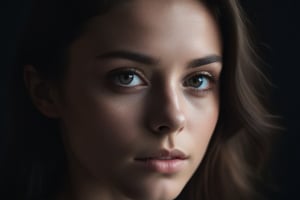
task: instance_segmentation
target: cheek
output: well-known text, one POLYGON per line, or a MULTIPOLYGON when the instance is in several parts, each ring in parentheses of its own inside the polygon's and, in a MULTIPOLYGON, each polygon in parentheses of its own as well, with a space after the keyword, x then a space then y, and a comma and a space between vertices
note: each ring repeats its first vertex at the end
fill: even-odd
POLYGON ((215 98, 214 100, 210 99, 205 100, 191 110, 188 121, 189 125, 188 127, 189 129, 188 131, 190 135, 190 142, 194 145, 190 145, 194 148, 190 150, 193 151, 195 156, 196 162, 200 162, 202 159, 206 151, 208 145, 213 134, 218 120, 219 112, 219 107, 218 100, 215 98))
POLYGON ((113 98, 106 98, 98 96, 84 95, 79 96, 76 98, 65 112, 66 139, 67 146, 78 159, 86 165, 94 168, 105 167, 104 158, 108 166, 105 166, 108 168, 116 163, 124 161, 124 159, 129 159, 129 155, 134 151, 134 145, 132 145, 131 141, 136 141, 136 138, 140 132, 138 125, 138 108, 133 109, 126 100, 122 101, 114 101, 113 98))

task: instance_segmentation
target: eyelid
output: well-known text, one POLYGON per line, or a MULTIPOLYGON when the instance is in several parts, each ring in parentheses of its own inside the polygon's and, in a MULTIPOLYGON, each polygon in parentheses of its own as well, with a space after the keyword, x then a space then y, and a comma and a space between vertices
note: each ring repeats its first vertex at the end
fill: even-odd
POLYGON ((192 73, 186 76, 184 79, 185 80, 192 77, 199 75, 203 75, 210 79, 210 81, 213 81, 211 82, 216 83, 218 80, 218 78, 215 74, 215 73, 207 71, 199 71, 192 73))
POLYGON ((120 68, 113 69, 113 70, 109 72, 109 78, 112 79, 117 75, 122 73, 123 72, 131 72, 135 74, 141 78, 141 80, 145 82, 145 85, 149 85, 149 81, 148 80, 144 74, 145 73, 141 70, 134 67, 118 67, 120 68))

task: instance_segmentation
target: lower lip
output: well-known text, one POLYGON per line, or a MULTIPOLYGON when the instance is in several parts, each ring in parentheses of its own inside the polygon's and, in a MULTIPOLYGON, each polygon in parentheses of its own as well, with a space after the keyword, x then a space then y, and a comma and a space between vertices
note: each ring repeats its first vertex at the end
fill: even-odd
POLYGON ((178 159, 166 160, 152 159, 149 159, 145 160, 136 160, 145 167, 156 172, 168 174, 176 173, 182 170, 186 161, 185 159, 178 159))

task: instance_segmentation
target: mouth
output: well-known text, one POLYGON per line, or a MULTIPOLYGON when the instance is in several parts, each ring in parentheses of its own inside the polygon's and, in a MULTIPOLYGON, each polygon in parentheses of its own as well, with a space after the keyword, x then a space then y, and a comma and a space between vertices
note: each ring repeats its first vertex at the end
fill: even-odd
POLYGON ((188 159, 188 156, 181 151, 177 150, 170 150, 172 151, 166 150, 161 150, 151 154, 136 158, 135 161, 142 166, 151 171, 168 174, 177 173, 181 171, 186 163, 188 159))

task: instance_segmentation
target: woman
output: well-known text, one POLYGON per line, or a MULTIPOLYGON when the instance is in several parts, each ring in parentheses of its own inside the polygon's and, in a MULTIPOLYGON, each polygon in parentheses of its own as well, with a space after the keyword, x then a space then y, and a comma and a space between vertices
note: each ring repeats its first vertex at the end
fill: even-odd
POLYGON ((167 200, 176 199, 205 200, 224 199, 258 199, 257 191, 270 150, 275 126, 263 102, 265 78, 254 62, 255 56, 238 3, 234 1, 161 0, 109 1, 100 0, 78 1, 52 1, 34 1, 32 15, 22 36, 18 51, 18 62, 14 73, 12 127, 2 171, 3 194, 8 194, 14 199, 54 199, 58 200, 75 199, 108 199, 167 200))

